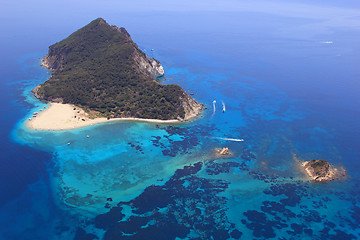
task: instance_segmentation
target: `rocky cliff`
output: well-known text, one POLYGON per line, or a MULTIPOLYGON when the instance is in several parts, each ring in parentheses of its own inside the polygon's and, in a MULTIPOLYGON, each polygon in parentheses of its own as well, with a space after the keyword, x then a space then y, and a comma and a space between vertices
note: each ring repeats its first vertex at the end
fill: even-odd
POLYGON ((164 75, 164 69, 158 60, 148 58, 132 40, 130 35, 125 29, 110 25, 100 18, 75 32, 65 39, 49 47, 49 52, 43 59, 42 65, 53 71, 50 79, 33 90, 36 97, 49 101, 55 102, 71 103, 98 112, 105 117, 130 117, 160 119, 166 120, 171 119, 188 120, 199 115, 203 106, 192 98, 178 85, 160 85, 156 79, 164 75))
POLYGON ((201 114, 201 113, 203 109, 203 104, 201 104, 196 101, 192 98, 184 91, 181 97, 180 97, 185 114, 183 119, 180 118, 180 120, 189 120, 196 117, 201 114))
POLYGON ((134 59, 138 66, 143 72, 153 78, 157 78, 163 76, 164 74, 164 70, 160 62, 155 59, 154 58, 150 59, 145 55, 139 54, 139 52, 136 52, 134 56, 134 59))

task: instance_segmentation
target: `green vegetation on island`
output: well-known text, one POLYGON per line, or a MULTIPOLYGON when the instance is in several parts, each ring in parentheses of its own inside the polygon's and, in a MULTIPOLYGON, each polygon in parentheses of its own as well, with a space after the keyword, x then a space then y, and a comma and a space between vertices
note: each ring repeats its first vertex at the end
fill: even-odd
POLYGON ((47 67, 53 72, 49 80, 34 89, 35 97, 53 102, 71 103, 107 117, 131 117, 155 119, 173 119, 186 120, 198 115, 201 111, 202 105, 193 99, 178 85, 160 85, 156 78, 164 74, 163 68, 157 60, 148 58, 133 41, 125 29, 110 25, 102 19, 98 18, 72 34, 67 38, 49 47, 49 52, 43 59, 43 65, 47 67))

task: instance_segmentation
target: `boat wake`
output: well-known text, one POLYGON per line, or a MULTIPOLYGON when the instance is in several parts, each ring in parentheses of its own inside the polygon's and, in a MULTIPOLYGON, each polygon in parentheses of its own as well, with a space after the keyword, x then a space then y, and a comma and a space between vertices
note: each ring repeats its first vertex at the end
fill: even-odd
POLYGON ((212 137, 210 138, 222 140, 229 141, 241 142, 245 140, 243 139, 230 138, 216 137, 212 137))
POLYGON ((216 105, 215 107, 216 101, 215 99, 213 102, 213 111, 212 118, 215 114, 216 110, 216 105))

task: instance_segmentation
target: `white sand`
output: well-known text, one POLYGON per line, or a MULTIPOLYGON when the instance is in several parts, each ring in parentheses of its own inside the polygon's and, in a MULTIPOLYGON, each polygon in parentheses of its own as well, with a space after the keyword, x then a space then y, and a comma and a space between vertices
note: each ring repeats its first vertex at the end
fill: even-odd
POLYGON ((100 118, 90 119, 88 114, 78 107, 70 104, 52 103, 49 108, 45 109, 36 116, 26 122, 27 127, 34 130, 66 130, 78 128, 111 121, 139 121, 155 123, 179 123, 179 120, 163 120, 151 119, 129 118, 116 118, 108 120, 104 117, 100 118), (73 109, 76 108, 76 110, 73 109))

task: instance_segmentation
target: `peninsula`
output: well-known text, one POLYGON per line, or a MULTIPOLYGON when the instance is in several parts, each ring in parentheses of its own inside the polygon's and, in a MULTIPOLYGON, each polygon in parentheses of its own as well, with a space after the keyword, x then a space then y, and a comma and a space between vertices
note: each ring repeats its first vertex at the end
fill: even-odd
POLYGON ((179 85, 162 85, 158 82, 158 78, 164 75, 164 70, 159 61, 148 58, 132 40, 129 34, 125 29, 109 25, 103 18, 98 18, 75 32, 65 39, 49 47, 49 52, 43 59, 42 65, 52 71, 52 76, 44 83, 36 87, 33 92, 36 97, 52 104, 52 105, 30 120, 27 125, 31 128, 44 130, 51 129, 55 130, 75 128, 115 119, 175 122, 186 121, 196 117, 201 113, 203 106, 192 98, 179 85), (81 112, 81 116, 76 115, 81 112))

